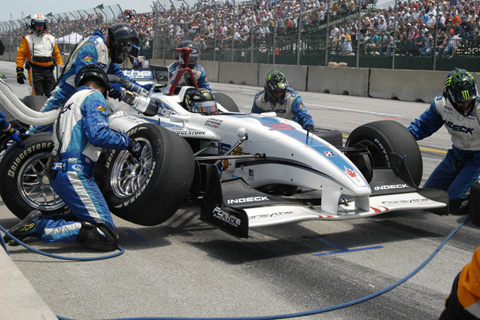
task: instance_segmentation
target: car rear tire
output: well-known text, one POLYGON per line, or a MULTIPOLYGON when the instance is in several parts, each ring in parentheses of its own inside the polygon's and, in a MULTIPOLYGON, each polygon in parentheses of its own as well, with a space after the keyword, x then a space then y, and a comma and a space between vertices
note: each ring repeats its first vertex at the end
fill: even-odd
POLYGON ((386 120, 368 123, 361 126, 352 131, 347 140, 346 147, 358 146, 367 147, 372 160, 373 167, 392 167, 391 162, 391 153, 397 154, 401 157, 405 157, 405 162, 412 178, 413 182, 418 186, 422 180, 423 168, 422 156, 417 143, 412 134, 401 124, 392 120, 386 120))
POLYGON ((139 161, 135 161, 129 152, 125 150, 112 150, 107 153, 105 159, 106 174, 102 184, 102 191, 112 213, 119 217, 136 224, 147 226, 158 225, 171 217, 183 203, 187 196, 194 177, 194 158, 192 150, 187 141, 169 130, 152 124, 139 124, 127 132, 129 136, 137 141, 145 144, 139 161))
POLYGON ((319 137, 336 147, 342 147, 343 145, 343 136, 341 132, 337 130, 327 129, 316 127, 315 126, 315 131, 312 133, 319 137))
POLYGON ((239 112, 239 109, 237 105, 234 100, 227 95, 222 93, 214 93, 215 99, 216 102, 226 109, 231 112, 239 112))

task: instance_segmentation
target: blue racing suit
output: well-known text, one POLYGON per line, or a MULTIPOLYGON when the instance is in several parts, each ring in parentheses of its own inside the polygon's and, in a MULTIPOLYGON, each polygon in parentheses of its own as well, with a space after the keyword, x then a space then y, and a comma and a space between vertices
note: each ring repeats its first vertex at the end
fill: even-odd
POLYGON ((50 179, 51 185, 71 210, 71 214, 51 215, 42 220, 42 229, 35 235, 45 242, 54 242, 58 241, 71 242, 76 241, 93 248, 92 242, 102 242, 103 237, 109 241, 114 241, 115 245, 112 250, 116 247, 116 232, 107 203, 95 182, 92 175, 92 169, 100 155, 102 148, 119 150, 126 149, 132 144, 132 139, 123 134, 110 130, 105 98, 99 91, 82 86, 65 104, 55 125, 53 136, 55 147, 53 153, 59 152, 60 160, 56 158, 52 169, 57 172, 55 177, 50 179))
POLYGON ((425 188, 441 189, 448 193, 450 201, 461 201, 466 199, 472 184, 480 177, 480 116, 479 112, 480 104, 480 100, 475 100, 475 104, 472 112, 468 115, 464 115, 457 111, 447 98, 442 95, 438 95, 434 100, 427 110, 417 119, 412 122, 408 128, 416 140, 421 140, 431 135, 442 127, 443 124, 451 136, 453 146, 448 151, 446 156, 433 172, 424 185, 425 188))
MULTIPOLYGON (((199 87, 211 91, 211 88, 205 70, 201 65, 197 64, 196 64, 194 68, 192 70, 194 74, 197 83, 199 87)), ((173 76, 174 72, 178 70, 183 68, 182 65, 181 66, 179 62, 174 62, 168 66, 169 74, 169 76, 170 80, 173 76)), ((179 83, 179 85, 185 85, 185 83, 179 83)))
POLYGON ((9 123, 6 119, 6 115, 0 110, 0 130, 4 130, 8 128, 9 127, 9 123))
MULTIPOLYGON (((46 112, 61 106, 71 97, 75 90, 75 78, 78 71, 87 64, 95 64, 103 69, 106 73, 118 76, 134 82, 132 79, 124 75, 117 64, 111 62, 109 55, 109 50, 106 44, 106 39, 102 32, 95 30, 91 36, 83 40, 79 43, 65 66, 60 79, 42 108, 41 111, 46 112)), ((46 128, 42 127, 43 131, 51 130, 50 125, 46 128)), ((34 128, 33 131, 38 130, 41 128, 34 128)))
POLYGON ((278 117, 294 120, 301 125, 304 129, 308 126, 314 127, 313 119, 306 109, 300 96, 293 88, 286 87, 285 97, 281 103, 276 103, 274 104, 269 101, 265 90, 258 92, 255 96, 252 108, 251 113, 275 112, 278 117))

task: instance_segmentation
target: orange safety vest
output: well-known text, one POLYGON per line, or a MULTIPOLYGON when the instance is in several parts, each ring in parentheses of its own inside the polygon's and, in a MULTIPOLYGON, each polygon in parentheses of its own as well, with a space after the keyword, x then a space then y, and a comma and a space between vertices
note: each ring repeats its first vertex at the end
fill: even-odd
POLYGON ((457 296, 458 300, 463 307, 467 311, 476 317, 480 318, 480 252, 480 245, 475 251, 472 258, 472 261, 464 267, 459 276, 458 281, 457 296))

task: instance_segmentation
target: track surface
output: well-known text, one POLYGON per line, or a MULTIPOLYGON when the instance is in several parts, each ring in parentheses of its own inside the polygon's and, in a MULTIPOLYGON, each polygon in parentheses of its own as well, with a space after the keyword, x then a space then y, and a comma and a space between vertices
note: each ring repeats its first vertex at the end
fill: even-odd
MULTIPOLYGON (((76 319, 97 319, 139 317, 251 317, 297 313, 329 307, 366 296, 390 286, 409 274, 431 254, 443 240, 465 217, 441 216, 425 211, 395 212, 370 219, 332 222, 306 222, 297 224, 256 229, 248 240, 236 239, 200 221, 198 204, 180 209, 172 219, 157 227, 142 227, 114 218, 126 254, 114 259, 91 262, 76 262, 56 260, 35 254, 21 247, 9 247, 11 257, 56 315, 76 319)), ((399 287, 376 298, 352 307, 297 319, 342 319, 383 320, 438 319, 455 276, 470 259, 479 242, 479 228, 469 222, 449 241, 432 262, 410 280, 399 287)), ((427 104, 301 92, 305 105, 313 116, 317 126, 341 130, 346 135, 361 124, 381 119, 393 119, 406 125, 427 108, 427 104)), ((444 129, 419 144, 423 147, 424 180, 441 159, 451 141, 444 129)), ((228 93, 245 113, 249 111, 255 93, 262 88, 213 83, 214 91, 228 93)), ((72 244, 46 245, 34 240, 30 245, 54 254, 83 257, 99 255, 72 244)), ((16 85, 13 63, 0 62, 0 69, 8 75, 7 82, 19 97, 27 94, 26 86, 16 85)), ((0 224, 8 229, 18 221, 0 201, 0 224)))

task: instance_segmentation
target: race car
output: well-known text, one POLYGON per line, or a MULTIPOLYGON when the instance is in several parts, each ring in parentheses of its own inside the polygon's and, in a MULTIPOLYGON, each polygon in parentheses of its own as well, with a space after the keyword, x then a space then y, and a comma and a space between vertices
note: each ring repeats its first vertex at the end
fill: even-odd
MULTIPOLYGON (((444 191, 418 188, 422 175, 422 159, 417 143, 405 127, 395 121, 377 121, 360 126, 350 134, 345 146, 336 146, 319 136, 305 130, 296 122, 276 117, 274 113, 254 114, 240 113, 234 101, 226 95, 216 94, 217 111, 212 115, 187 110, 185 98, 189 91, 197 86, 179 86, 186 73, 192 78, 191 69, 178 70, 167 86, 162 86, 142 99, 149 98, 133 108, 125 104, 118 106, 110 116, 110 127, 146 144, 139 159, 133 158, 128 151, 111 150, 104 153, 95 168, 95 177, 114 215, 134 223, 147 226, 157 225, 169 219, 187 201, 200 200, 200 218, 236 236, 246 238, 251 228, 311 220, 342 220, 368 217, 395 210, 434 209, 447 210, 448 197, 444 191), (145 111, 147 106, 156 108, 153 116, 146 116, 138 111, 145 111)), ((47 213, 65 211, 63 202, 53 190, 45 174, 46 164, 53 146, 50 134, 36 133, 24 141, 25 148, 15 145, 9 148, 0 162, 0 171, 4 177, 0 186, 0 194, 6 206, 20 219, 35 208, 47 213)))

